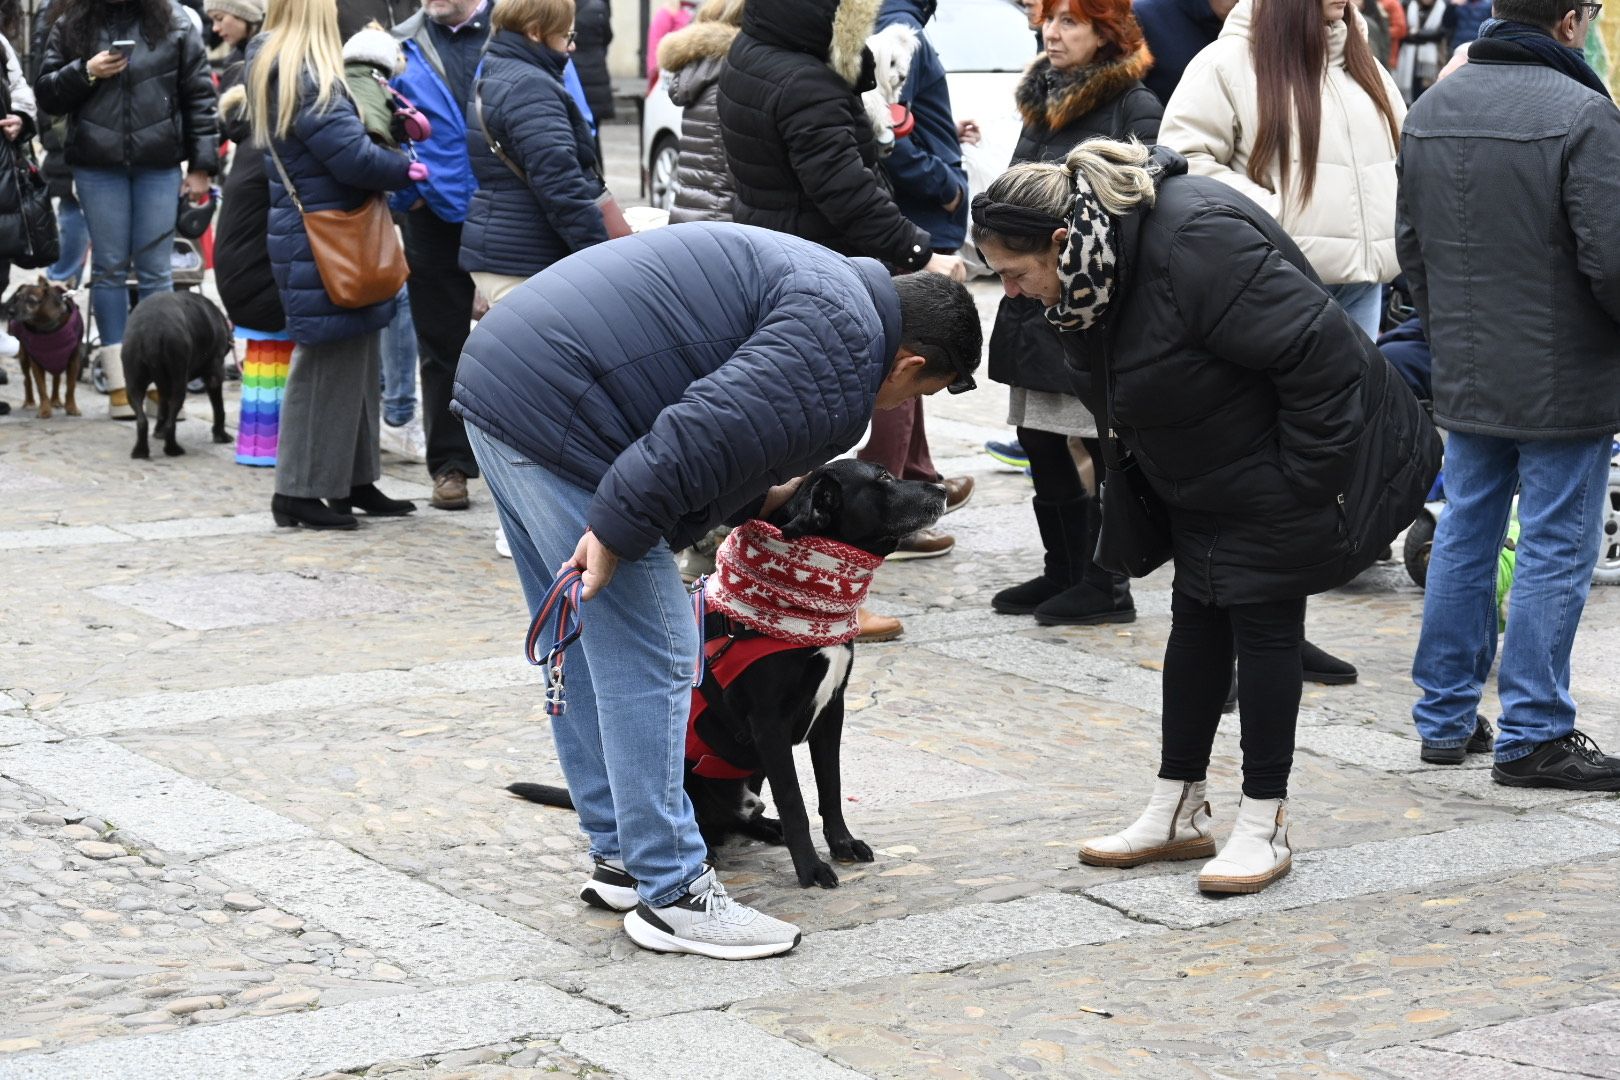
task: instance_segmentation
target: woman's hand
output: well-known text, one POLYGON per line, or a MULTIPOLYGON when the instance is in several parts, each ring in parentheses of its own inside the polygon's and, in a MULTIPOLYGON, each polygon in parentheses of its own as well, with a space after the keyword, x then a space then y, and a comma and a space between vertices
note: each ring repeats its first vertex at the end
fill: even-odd
POLYGON ((6 115, 0 121, 0 130, 8 140, 15 141, 21 134, 23 127, 23 119, 15 113, 6 115))
POLYGON ((128 65, 129 59, 123 53, 110 50, 105 50, 92 57, 86 64, 86 71, 98 79, 105 79, 113 77, 123 72, 128 65))
POLYGON ((185 175, 182 186, 182 193, 190 199, 200 203, 208 197, 211 185, 211 177, 206 171, 192 170, 185 175))
POLYGON ((958 141, 963 144, 976 145, 981 141, 982 135, 979 125, 972 119, 960 121, 957 126, 958 141))
POLYGON ((582 570, 582 601, 589 601, 610 582, 617 568, 618 558, 587 529, 577 545, 574 555, 558 571, 573 567, 582 570))
POLYGON ((803 481, 804 476, 794 478, 783 484, 771 487, 767 492, 758 515, 760 519, 768 519, 770 515, 787 503, 792 496, 796 493, 803 481))
POLYGON ((958 282, 965 282, 967 277, 965 264, 959 256, 939 254, 935 253, 923 269, 944 275, 958 282))

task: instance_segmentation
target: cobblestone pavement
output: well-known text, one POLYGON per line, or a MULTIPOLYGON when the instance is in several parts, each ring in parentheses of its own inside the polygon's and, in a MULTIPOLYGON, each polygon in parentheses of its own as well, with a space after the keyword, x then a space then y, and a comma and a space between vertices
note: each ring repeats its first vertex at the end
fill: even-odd
MULTIPOLYGON (((1620 871, 1620 803, 1609 797, 1501 790, 1478 759, 1457 771, 1422 767, 1407 715, 1421 595, 1392 563, 1311 604, 1311 637, 1361 666, 1356 687, 1308 690, 1294 790, 1295 872, 1259 897, 1205 900, 1192 887, 1196 864, 1112 872, 1078 865, 1075 842, 1134 817, 1156 765, 1158 670, 1169 619, 1165 576, 1138 585, 1139 620, 1130 626, 1056 631, 988 613, 988 596, 1039 564, 1027 482, 976 453, 983 438, 1000 435, 1004 397, 994 389, 929 405, 934 450, 948 471, 976 474, 980 493, 947 523, 959 539, 953 556, 883 569, 874 595, 908 624, 902 641, 859 650, 844 755, 850 823, 879 853, 873 865, 843 868, 837 891, 800 891, 784 851, 743 843, 723 849, 722 874, 737 896, 804 925, 805 943, 788 959, 733 965, 639 953, 612 920, 574 899, 585 850, 569 815, 509 799, 505 783, 559 778, 532 671, 518 659, 523 607, 510 567, 493 553, 493 511, 480 485, 467 513, 430 511, 422 468, 387 459, 385 490, 425 501, 417 515, 338 536, 274 530, 266 511, 272 480, 207 442, 200 398, 179 432, 187 457, 131 462, 132 429, 104 420, 104 399, 87 393, 84 418, 0 420, 0 1018, 0 1079, 388 1077, 483 1080, 544 1074, 614 1077, 1359 1077, 1416 1080, 1620 1076, 1620 937, 1613 932, 1620 871)), ((1596 591, 1579 641, 1574 682, 1589 732, 1619 747, 1620 591, 1596 591)), ((1219 738, 1211 788, 1223 831, 1237 804, 1236 722, 1219 738)))

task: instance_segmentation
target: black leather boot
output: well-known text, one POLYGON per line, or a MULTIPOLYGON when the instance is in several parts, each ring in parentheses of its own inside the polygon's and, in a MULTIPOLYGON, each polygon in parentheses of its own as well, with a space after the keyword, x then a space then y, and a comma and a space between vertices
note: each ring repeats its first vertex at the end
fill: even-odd
POLYGON ((272 512, 276 525, 284 527, 300 526, 321 530, 353 530, 358 528, 358 522, 352 515, 339 513, 333 510, 320 500, 312 498, 298 498, 275 493, 272 500, 272 512))
POLYGON ((351 514, 357 509, 371 516, 392 517, 408 515, 417 509, 413 501, 392 499, 383 494, 373 483, 352 487, 348 498, 328 500, 328 505, 339 514, 351 514))
POLYGON ((1134 622, 1136 615, 1128 578, 1102 570, 1091 561, 1100 524, 1100 505, 1096 499, 1088 497, 1074 504, 1078 512, 1064 519, 1064 546, 1069 558, 1070 578, 1075 584, 1040 605, 1034 613, 1039 625, 1090 625, 1134 622))
POLYGON ((1035 499, 1033 507, 1045 554, 1044 571, 1040 576, 997 593, 992 600, 992 610, 1004 614, 1025 615, 1034 613, 1039 606, 1071 586, 1069 553, 1064 549, 1064 515, 1084 514, 1080 503, 1054 503, 1035 499))

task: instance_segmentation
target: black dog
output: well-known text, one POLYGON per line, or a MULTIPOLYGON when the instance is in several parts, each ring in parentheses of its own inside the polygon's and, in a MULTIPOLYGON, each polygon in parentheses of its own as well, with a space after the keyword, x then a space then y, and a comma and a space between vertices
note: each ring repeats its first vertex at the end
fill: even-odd
MULTIPOLYGON (((711 851, 733 832, 789 847, 800 886, 837 887, 837 875, 816 851, 794 764, 793 746, 809 741, 825 838, 835 860, 865 862, 874 859, 870 846, 852 836, 843 816, 839 751, 853 644, 839 646, 794 648, 761 658, 721 691, 711 672, 702 691, 738 755, 727 759, 756 769, 746 779, 718 780, 697 775, 688 760, 684 782, 703 835, 711 851), (758 794, 765 779, 769 781, 781 821, 767 818, 758 794)), ((789 540, 811 535, 829 537, 883 558, 893 553, 903 537, 936 523, 944 508, 944 489, 937 485, 896 480, 878 465, 841 459, 810 472, 793 497, 768 520, 789 540)), ((520 782, 507 789, 529 801, 572 809, 567 789, 520 782)), ((704 637, 725 633, 727 620, 712 613, 704 637)), ((731 622, 734 637, 757 636, 755 632, 731 622)))
POLYGON ((170 457, 185 454, 175 439, 176 422, 191 379, 203 379, 213 410, 212 440, 216 443, 229 443, 230 437, 225 430, 223 394, 224 359, 232 350, 232 331, 223 313, 208 300, 192 292, 158 293, 139 302, 128 319, 121 354, 127 392, 136 415, 137 439, 131 457, 139 459, 149 458, 148 423, 145 408, 148 388, 155 385, 159 399, 154 434, 164 440, 164 453, 170 457))

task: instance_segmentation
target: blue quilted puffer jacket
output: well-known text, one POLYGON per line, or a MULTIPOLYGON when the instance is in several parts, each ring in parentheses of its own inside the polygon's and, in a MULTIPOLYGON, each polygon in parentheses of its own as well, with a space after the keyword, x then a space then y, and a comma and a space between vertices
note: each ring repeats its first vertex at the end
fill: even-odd
MULTIPOLYGON (((390 191, 407 186, 409 161, 404 155, 372 143, 351 99, 343 92, 334 93, 325 111, 314 111, 315 86, 306 75, 297 119, 290 137, 272 141, 306 211, 353 209, 374 192, 390 191)), ((271 203, 266 237, 272 270, 287 318, 287 334, 299 344, 318 344, 357 337, 386 326, 394 312, 393 300, 357 310, 335 306, 323 288, 300 214, 287 191, 270 153, 265 154, 271 203)), ((274 103, 276 90, 272 80, 269 98, 274 103)))
POLYGON ((688 223, 599 244, 562 260, 507 295, 475 328, 460 359, 453 408, 465 419, 530 460, 594 494, 587 520, 597 537, 622 559, 639 559, 663 537, 674 547, 686 546, 715 526, 754 513, 767 489, 829 460, 856 444, 872 414, 876 394, 901 344, 900 303, 890 277, 877 260, 845 258, 815 243, 771 231, 727 223, 688 223))

